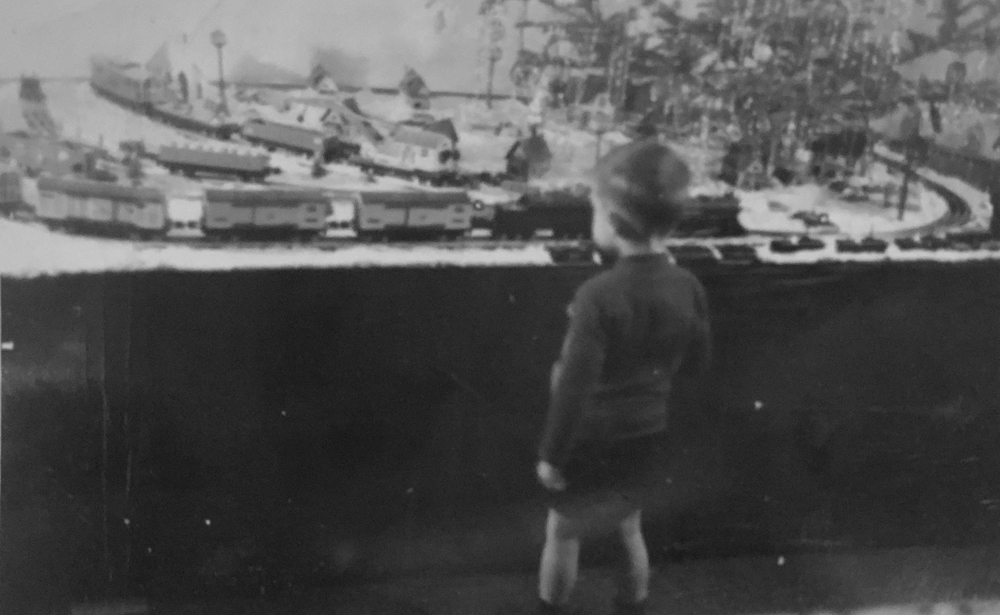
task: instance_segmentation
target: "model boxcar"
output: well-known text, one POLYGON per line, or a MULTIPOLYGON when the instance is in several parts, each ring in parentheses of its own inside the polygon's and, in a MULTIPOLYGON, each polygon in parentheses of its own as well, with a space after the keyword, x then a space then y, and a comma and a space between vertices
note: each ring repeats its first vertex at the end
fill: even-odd
POLYGON ((133 234, 149 237, 162 236, 167 230, 166 198, 162 192, 149 188, 126 186, 95 181, 41 177, 38 181, 39 201, 37 211, 38 217, 50 226, 112 234, 133 234))
POLYGON ((22 211, 25 207, 21 175, 16 170, 0 170, 0 216, 12 216, 19 211, 22 211))
POLYGON ((241 130, 241 134, 247 141, 274 149, 281 149, 297 154, 315 156, 318 152, 326 162, 345 158, 357 150, 357 146, 342 142, 335 136, 326 134, 320 131, 298 126, 278 123, 258 119, 245 123, 241 130))
POLYGON ((209 189, 205 191, 205 216, 203 222, 203 231, 206 235, 222 237, 267 235, 314 237, 324 233, 329 207, 329 200, 321 191, 313 190, 279 189, 253 190, 209 189))
POLYGON ((224 116, 219 116, 207 109, 197 107, 191 104, 180 101, 164 101, 151 104, 149 113, 152 118, 180 129, 209 136, 221 140, 227 140, 241 129, 237 123, 225 120, 224 116))
POLYGON ((331 234, 352 234, 365 239, 414 238, 456 238, 465 235, 472 227, 473 205, 466 192, 454 190, 442 191, 394 191, 336 191, 330 194, 331 209, 327 224, 331 234))
POLYGON ((153 104, 166 102, 169 98, 165 89, 155 82, 151 73, 138 63, 107 58, 94 58, 91 62, 91 85, 96 93, 117 103, 147 114, 151 109, 153 104))
POLYGON ((158 163, 172 172, 179 172, 189 176, 203 174, 233 176, 245 181, 263 181, 271 172, 269 156, 263 155, 242 154, 234 152, 210 150, 176 146, 163 146, 157 156, 158 163))

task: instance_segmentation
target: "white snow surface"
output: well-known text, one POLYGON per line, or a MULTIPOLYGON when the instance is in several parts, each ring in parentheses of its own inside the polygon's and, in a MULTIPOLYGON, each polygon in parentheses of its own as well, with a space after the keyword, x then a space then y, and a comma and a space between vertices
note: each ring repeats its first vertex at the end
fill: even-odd
POLYGON ((328 251, 308 246, 275 246, 264 249, 246 248, 219 248, 186 244, 172 245, 167 243, 147 244, 129 241, 86 237, 53 232, 41 225, 0 219, 0 275, 21 278, 70 274, 164 270, 199 271, 220 271, 305 268, 434 267, 546 266, 553 263, 549 252, 540 245, 515 248, 473 247, 454 248, 426 245, 352 245, 328 251))
MULTIPOLYGON (((826 213, 835 228, 827 232, 859 238, 873 234, 897 233, 920 228, 939 220, 948 213, 946 200, 915 182, 910 185, 906 210, 903 220, 898 220, 896 206, 886 208, 883 203, 870 200, 854 203, 838 198, 836 194, 819 185, 804 185, 768 190, 735 192, 741 203, 740 222, 750 233, 807 233, 811 230, 800 220, 790 217, 797 212, 826 213)), ((884 177, 885 169, 880 165, 873 165, 871 182, 898 181, 884 177)), ((893 196, 892 204, 898 198, 893 196)))
POLYGON ((973 251, 940 251, 918 250, 902 250, 895 245, 890 243, 885 253, 837 253, 835 240, 829 239, 824 249, 803 251, 789 254, 772 252, 768 246, 758 246, 756 250, 762 262, 778 264, 862 263, 899 262, 924 262, 961 263, 985 261, 1000 261, 1000 251, 977 250, 973 251))
MULTIPOLYGON (((933 182, 937 183, 952 191, 965 201, 969 206, 971 215, 970 219, 965 225, 951 230, 984 231, 988 229, 993 212, 988 193, 984 192, 957 178, 941 174, 927 168, 917 170, 918 174, 933 182)), ((881 156, 902 162, 904 157, 879 144, 874 150, 881 156)))
MULTIPOLYGON (((311 246, 213 247, 164 242, 147 244, 55 233, 40 225, 0 219, 0 275, 19 277, 115 271, 183 270, 196 271, 295 268, 475 266, 551 266, 551 255, 541 246, 519 248, 370 245, 353 245, 325 251, 311 246)), ((804 225, 788 216, 799 210, 826 212, 841 234, 857 236, 916 228, 937 220, 947 209, 942 200, 929 191, 913 188, 914 203, 901 225, 877 203, 849 204, 833 198, 818 187, 803 186, 773 191, 737 193, 744 209, 740 220, 752 231, 804 233, 804 225), (783 203, 785 211, 775 211, 770 202, 783 203)), ((97 97, 86 83, 51 83, 44 85, 52 114, 63 127, 66 137, 96 143, 100 141, 114 151, 119 141, 141 139, 151 148, 170 143, 188 143, 202 147, 260 151, 247 145, 213 141, 158 124, 97 97)), ((491 111, 480 101, 435 98, 432 111, 436 116, 453 118, 459 131, 463 167, 499 170, 503 165, 503 155, 531 117, 526 107, 515 101, 497 101, 491 111), (509 122, 498 134, 488 126, 509 122)), ((543 129, 554 156, 552 173, 536 183, 561 188, 584 181, 597 156, 597 136, 553 121, 543 129)), ((902 251, 892 244, 885 254, 837 254, 832 237, 824 250, 775 255, 763 241, 756 248, 762 261, 777 263, 924 261, 959 262, 1000 258, 1000 252, 954 252, 902 251)), ((311 163, 305 158, 275 152, 270 161, 284 172, 271 178, 268 183, 331 188, 371 187, 422 190, 428 189, 402 179, 380 178, 370 184, 359 170, 349 165, 328 165, 329 176, 318 180, 310 178, 311 163)), ((969 202, 973 215, 966 229, 985 229, 992 212, 987 195, 963 182, 925 169, 918 173, 953 190, 969 202)), ((725 190, 706 180, 720 153, 703 151, 691 143, 676 143, 677 149, 689 160, 695 172, 695 193, 717 193, 725 190)), ((198 182, 170 175, 148 164, 149 183, 165 187, 172 196, 192 195, 203 187, 221 182, 198 182)), ((399 98, 367 93, 357 97, 362 109, 374 114, 401 115, 399 98)), ((7 112, 17 113, 16 83, 0 87, 0 103, 7 112)), ((602 152, 628 139, 620 133, 605 133, 601 139, 602 152)), ((473 195, 485 201, 504 201, 510 196, 496 189, 473 195)), ((886 180, 876 166, 872 182, 886 180)))
MULTIPOLYGON (((963 251, 953 250, 930 251, 926 250, 902 250, 892 242, 884 254, 837 253, 835 239, 828 238, 824 249, 786 254, 772 252, 766 242, 756 246, 758 256, 763 262, 779 264, 814 264, 826 262, 924 262, 959 263, 983 261, 1000 261, 1000 251, 978 250, 963 251)), ((951 231, 982 231, 988 229, 992 210, 987 194, 956 178, 943 175, 926 168, 917 170, 917 174, 954 192, 968 203, 972 214, 969 222, 960 227, 947 229, 951 231)), ((883 146, 876 146, 877 154, 902 162, 902 157, 883 146)))

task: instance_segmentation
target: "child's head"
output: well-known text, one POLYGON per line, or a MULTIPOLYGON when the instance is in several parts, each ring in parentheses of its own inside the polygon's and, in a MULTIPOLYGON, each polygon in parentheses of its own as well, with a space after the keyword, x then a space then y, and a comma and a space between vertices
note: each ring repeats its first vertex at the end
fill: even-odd
POLYGON ((594 170, 592 200, 594 207, 593 239, 603 247, 617 247, 624 243, 636 245, 648 245, 651 241, 667 236, 681 217, 683 206, 688 197, 687 191, 691 176, 688 165, 670 148, 653 140, 645 140, 615 148, 599 160, 594 170))

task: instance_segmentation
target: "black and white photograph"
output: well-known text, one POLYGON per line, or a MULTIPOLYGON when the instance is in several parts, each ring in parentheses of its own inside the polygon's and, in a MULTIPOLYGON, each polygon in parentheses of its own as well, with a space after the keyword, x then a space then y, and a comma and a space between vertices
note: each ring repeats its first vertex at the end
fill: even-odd
POLYGON ((6 0, 0 8, 0 614, 28 615, 1000 615, 1000 135, 1000 0, 6 0))

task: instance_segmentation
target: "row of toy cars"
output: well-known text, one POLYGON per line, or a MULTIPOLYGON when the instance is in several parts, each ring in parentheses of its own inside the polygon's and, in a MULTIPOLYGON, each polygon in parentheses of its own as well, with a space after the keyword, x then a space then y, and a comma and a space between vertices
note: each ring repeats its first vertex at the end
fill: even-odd
POLYGON ((104 182, 56 178, 44 176, 37 180, 38 198, 34 213, 38 219, 53 228, 101 234, 125 234, 151 238, 164 233, 168 225, 166 196, 161 192, 150 188, 126 186, 104 182))
MULTIPOLYGON (((903 252, 918 251, 945 251, 966 252, 976 250, 992 252, 1000 252, 1000 238, 984 232, 954 232, 939 235, 928 234, 898 238, 892 241, 870 236, 861 239, 843 238, 833 240, 836 251, 840 253, 871 254, 879 254, 886 253, 891 245, 895 245, 897 249, 903 252)), ((798 238, 787 238, 775 239, 770 242, 770 250, 775 253, 786 254, 825 250, 829 244, 822 239, 810 236, 803 236, 798 238)))

